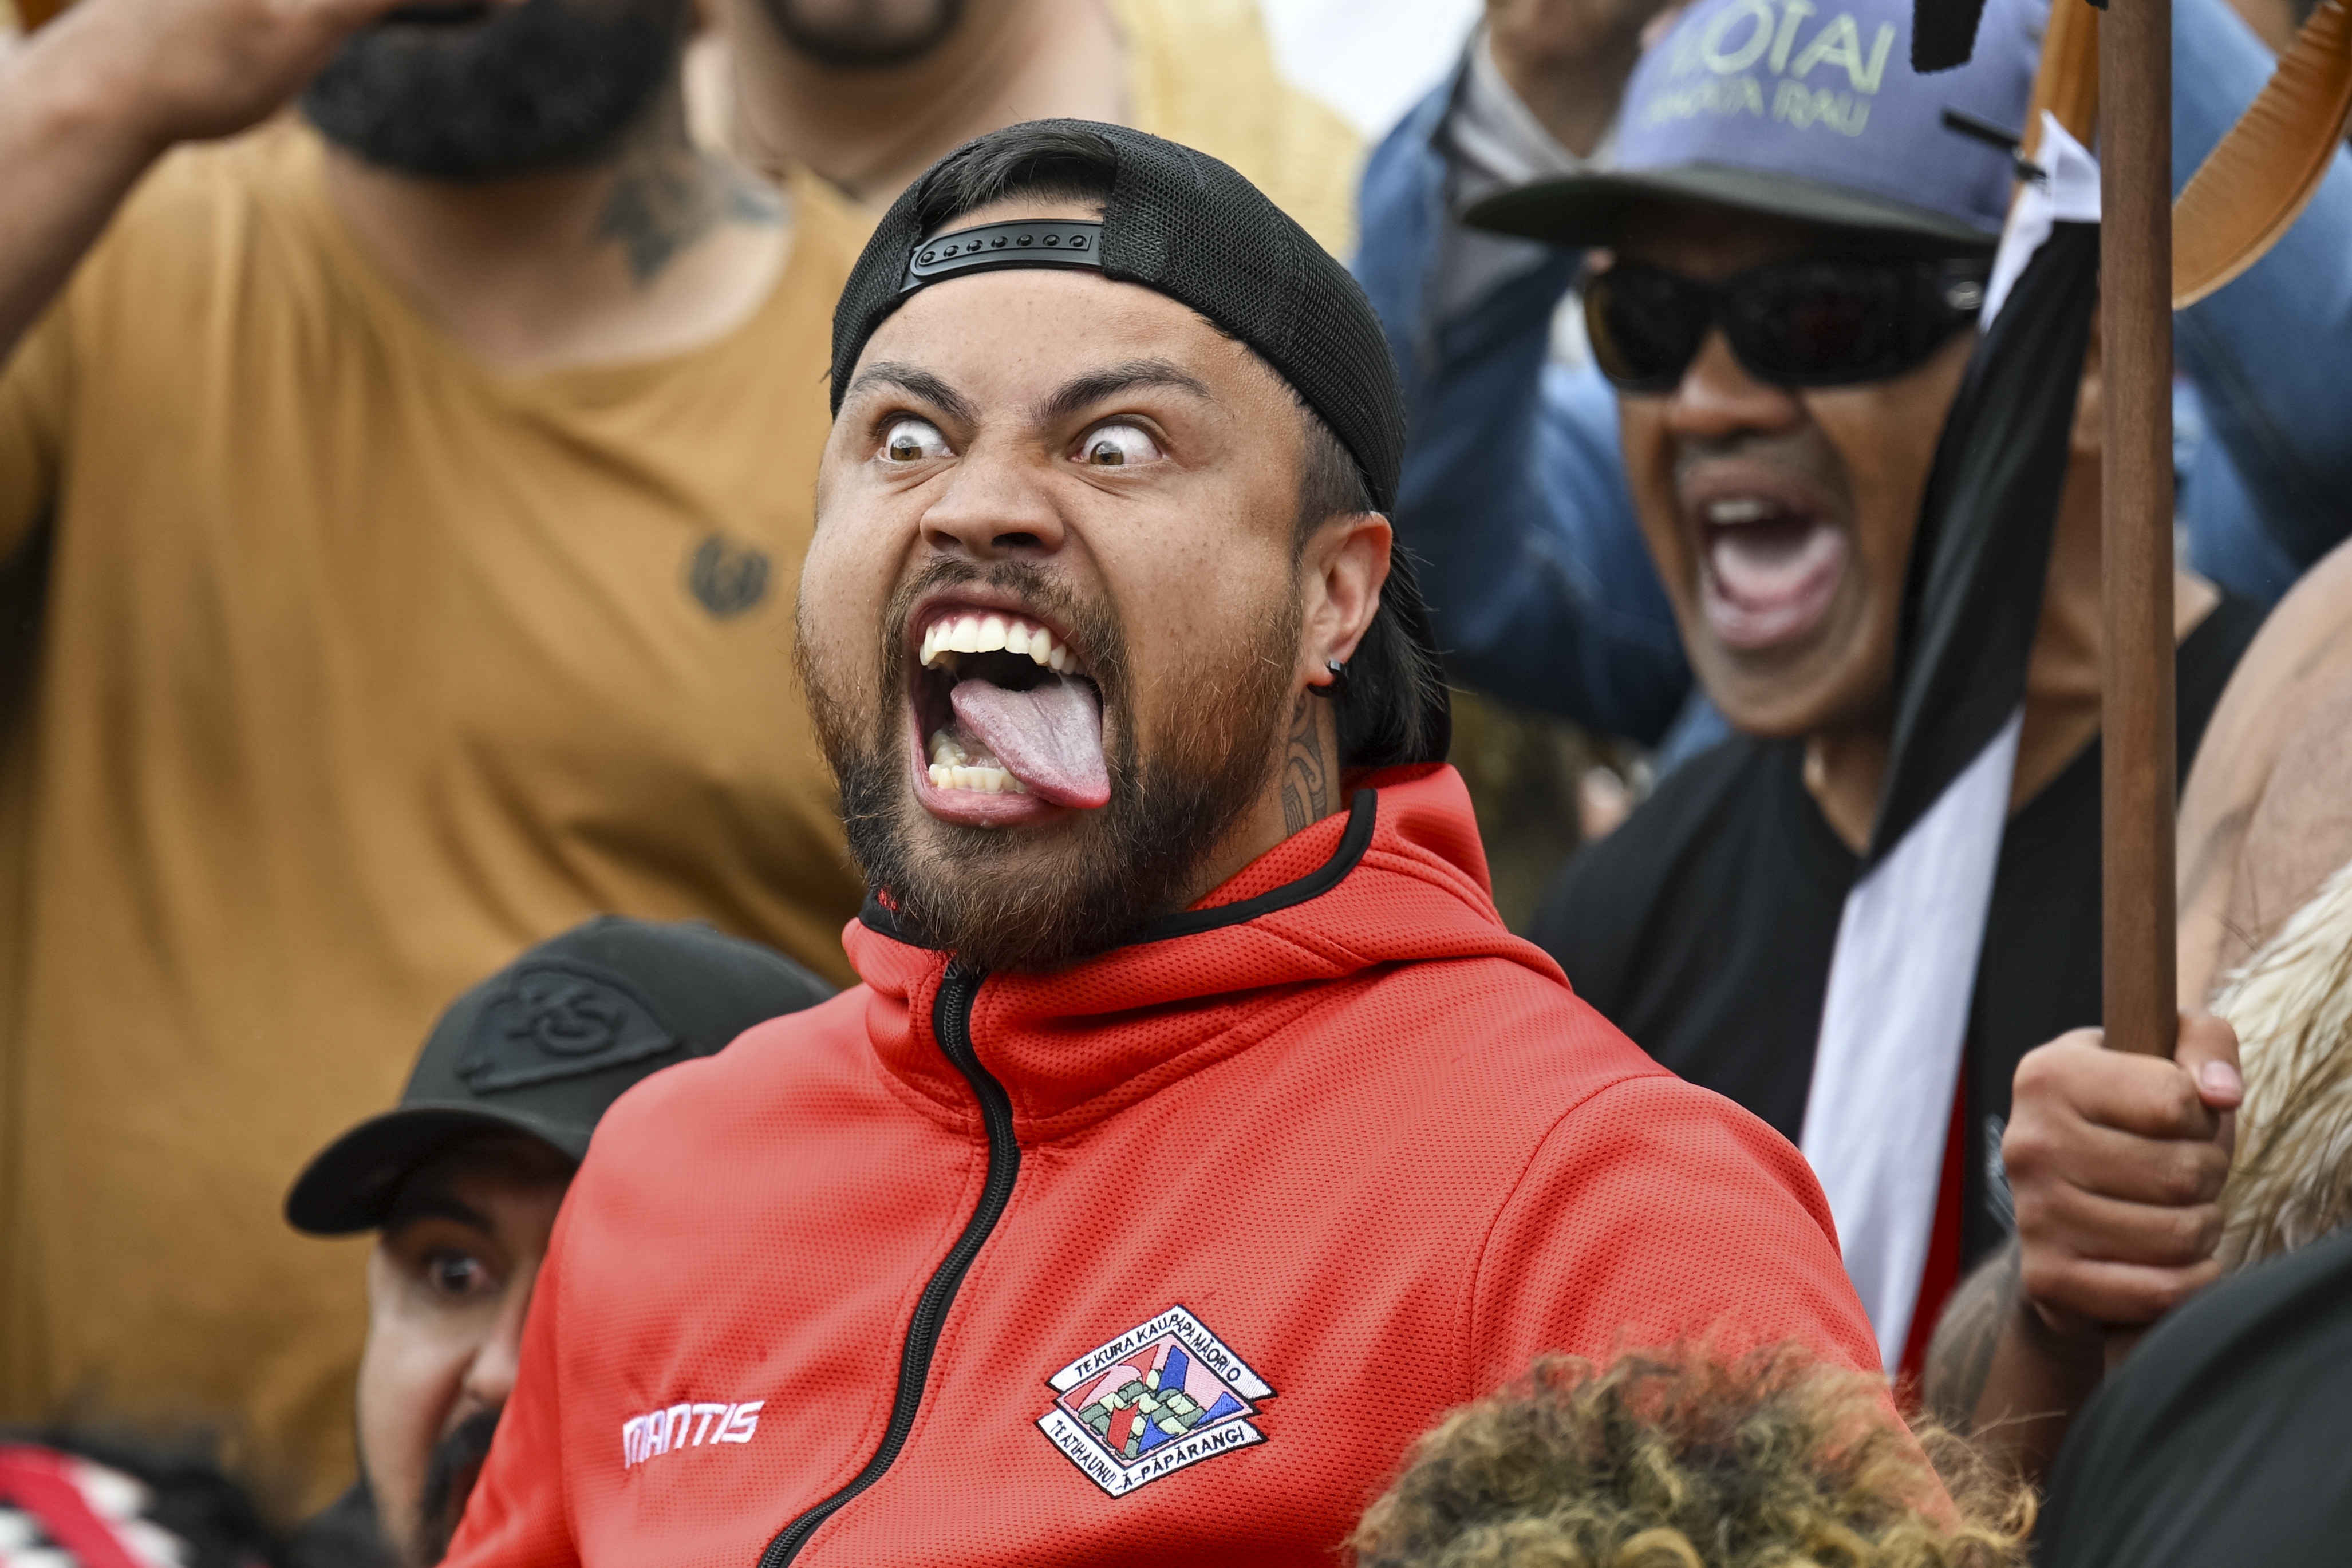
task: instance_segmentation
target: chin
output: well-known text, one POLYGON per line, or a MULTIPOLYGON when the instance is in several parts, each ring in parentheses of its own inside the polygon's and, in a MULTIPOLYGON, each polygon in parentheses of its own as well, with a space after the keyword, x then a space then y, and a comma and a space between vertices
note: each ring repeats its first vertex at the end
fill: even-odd
POLYGON ((1823 647, 1817 639, 1809 638, 1799 643, 1774 649, 1728 650, 1717 643, 1698 652, 1693 662, 1696 674, 1707 695, 1734 728, 1761 739, 1801 737, 1853 722, 1857 706, 1852 696, 1858 685, 1885 690, 1885 679, 1867 680, 1852 648, 1823 647))

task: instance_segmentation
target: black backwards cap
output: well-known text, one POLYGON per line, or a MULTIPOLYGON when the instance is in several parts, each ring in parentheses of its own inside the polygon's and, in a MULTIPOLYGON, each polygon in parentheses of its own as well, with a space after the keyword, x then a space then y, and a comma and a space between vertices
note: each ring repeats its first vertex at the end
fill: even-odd
POLYGON ((359 1123, 314 1156, 287 1196, 286 1218, 299 1231, 337 1236, 381 1227, 406 1178, 442 1151, 471 1134, 504 1132, 533 1136, 576 1162, 584 1155, 600 1117, 622 1093, 656 1071, 688 1058, 712 1055, 755 1024, 823 1001, 832 991, 823 980, 780 954, 697 923, 658 924, 610 915, 598 917, 535 946, 458 998, 438 1021, 420 1054, 397 1108, 359 1123))
MULTIPOLYGON (((1260 356, 1321 419, 1354 460, 1377 510, 1393 512, 1403 452, 1405 423, 1402 389, 1380 320, 1359 284, 1341 263, 1236 170, 1201 152, 1127 127, 1060 119, 1011 126, 964 143, 916 179, 887 212, 850 275, 834 316, 831 406, 836 416, 863 347, 884 320, 917 290, 965 273, 1021 267, 1076 267, 1152 289, 1184 304, 1260 356), (1102 220, 1021 220, 925 235, 921 221, 936 184, 961 162, 1010 139, 1043 132, 1096 138, 1108 145, 1118 166, 1102 220)), ((1410 559, 1399 543, 1381 601, 1410 642, 1427 678, 1417 681, 1423 745, 1384 749, 1375 741, 1359 765, 1443 760, 1450 739, 1450 719, 1438 651, 1410 559)), ((1395 705, 1405 694, 1360 690, 1366 664, 1361 647, 1350 675, 1361 703, 1395 705)))

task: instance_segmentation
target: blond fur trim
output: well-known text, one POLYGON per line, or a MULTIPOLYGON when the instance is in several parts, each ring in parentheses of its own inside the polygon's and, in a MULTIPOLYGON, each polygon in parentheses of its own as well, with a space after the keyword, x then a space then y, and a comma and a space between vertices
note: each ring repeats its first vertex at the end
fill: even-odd
POLYGON ((2352 1219, 2352 863, 2332 878, 2244 967, 2233 973, 2214 1010, 2232 1024, 2240 1038, 2246 1095, 2239 1116, 2236 1163, 2222 1197, 2226 1224, 2220 1256, 2231 1268, 2301 1246, 2352 1219))

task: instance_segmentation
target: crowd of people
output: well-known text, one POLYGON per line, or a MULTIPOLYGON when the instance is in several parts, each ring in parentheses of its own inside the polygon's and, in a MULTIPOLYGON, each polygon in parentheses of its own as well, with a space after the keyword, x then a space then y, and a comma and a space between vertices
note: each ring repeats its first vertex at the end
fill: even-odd
MULTIPOLYGON (((348 1566, 1124 1561, 1161 1550, 1264 1563, 1885 1565, 2331 1561, 2339 1531, 2352 1155, 2352 159, 2336 127, 2311 201, 2244 273, 2175 317, 2179 1036, 2169 1058, 2105 1050, 2101 1031, 2105 413, 2095 145, 2049 115, 2058 0, 1988 0, 1965 64, 1915 69, 1913 0, 1490 0, 1468 37, 1426 37, 1434 85, 1374 146, 1284 73, 1255 0, 25 0, 0 5, 0 1563, 348 1566), (1455 731, 1455 708, 1564 720, 1625 768, 1590 775, 1584 818, 1518 840, 1455 731), (1510 929, 1505 882, 1546 889, 1510 929)), ((2175 190, 2236 124, 2301 26, 2339 38, 2347 0, 2170 0, 2175 190)))

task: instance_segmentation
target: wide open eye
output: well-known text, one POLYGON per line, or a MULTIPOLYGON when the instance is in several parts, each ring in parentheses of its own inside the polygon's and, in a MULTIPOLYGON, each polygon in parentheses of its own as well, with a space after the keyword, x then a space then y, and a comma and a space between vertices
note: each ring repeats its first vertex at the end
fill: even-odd
POLYGON ((1129 466, 1154 461, 1163 455, 1153 441, 1142 429, 1128 423, 1108 423, 1093 428, 1078 444, 1076 459, 1086 465, 1100 467, 1129 466))
POLYGON ((929 422, 915 418, 902 418, 894 422, 887 431, 882 447, 882 456, 887 463, 908 464, 952 455, 942 434, 929 422))
POLYGON ((436 1296, 453 1301, 476 1298, 496 1290, 497 1281, 483 1260, 460 1250, 444 1249, 432 1251, 421 1260, 424 1281, 436 1296))

